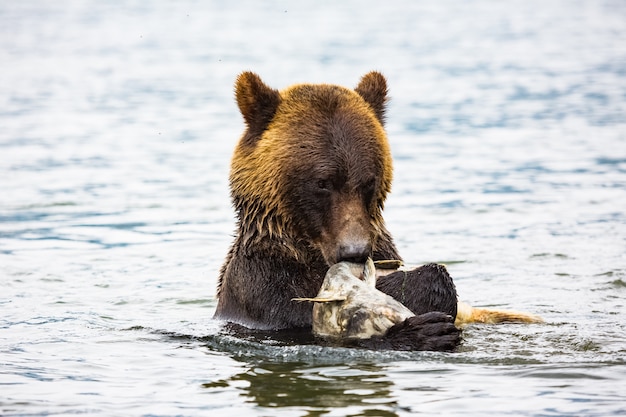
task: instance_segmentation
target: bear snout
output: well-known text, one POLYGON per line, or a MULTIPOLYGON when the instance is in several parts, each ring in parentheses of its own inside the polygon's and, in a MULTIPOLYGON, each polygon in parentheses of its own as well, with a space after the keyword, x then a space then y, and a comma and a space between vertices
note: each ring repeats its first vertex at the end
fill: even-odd
POLYGON ((346 261, 357 263, 364 263, 369 256, 371 256, 372 248, 371 224, 369 218, 366 207, 363 205, 362 200, 357 194, 350 196, 342 196, 334 207, 334 214, 330 229, 331 240, 327 241, 332 252, 333 261, 337 262, 346 261))
POLYGON ((352 242, 347 242, 340 244, 337 249, 337 254, 336 258, 338 262, 346 261, 350 262, 359 263, 364 263, 371 253, 372 247, 369 241, 356 241, 352 242))

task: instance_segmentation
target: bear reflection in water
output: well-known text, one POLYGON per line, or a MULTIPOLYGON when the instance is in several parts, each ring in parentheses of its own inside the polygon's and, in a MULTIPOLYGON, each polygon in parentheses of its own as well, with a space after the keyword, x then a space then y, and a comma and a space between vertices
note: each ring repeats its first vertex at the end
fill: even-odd
MULTIPOLYGON (((364 265, 350 262, 340 262, 330 267, 319 292, 315 298, 294 298, 293 301, 306 302, 313 302, 313 334, 328 340, 349 344, 355 344, 373 347, 383 347, 401 350, 411 350, 424 346, 423 333, 429 334, 428 325, 437 327, 436 331, 441 332, 442 313, 434 312, 417 317, 412 311, 390 296, 376 289, 376 268, 372 259, 368 258, 364 265), (399 338, 392 335, 401 334, 399 338)), ((450 324, 447 333, 448 347, 439 346, 441 350, 452 350, 457 345, 460 336, 459 331, 450 324)))

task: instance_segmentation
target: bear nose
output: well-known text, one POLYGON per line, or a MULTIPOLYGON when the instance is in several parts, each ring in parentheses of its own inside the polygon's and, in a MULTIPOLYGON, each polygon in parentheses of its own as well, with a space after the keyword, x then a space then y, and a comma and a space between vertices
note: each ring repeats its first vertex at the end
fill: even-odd
POLYGON ((338 262, 345 261, 357 263, 364 263, 370 255, 371 249, 371 245, 368 243, 362 242, 353 243, 345 244, 340 245, 338 249, 337 256, 338 262))

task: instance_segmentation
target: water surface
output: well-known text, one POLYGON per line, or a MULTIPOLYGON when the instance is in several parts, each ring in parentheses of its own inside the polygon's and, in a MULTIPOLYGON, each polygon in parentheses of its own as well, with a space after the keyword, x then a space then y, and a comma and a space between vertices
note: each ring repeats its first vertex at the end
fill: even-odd
POLYGON ((0 324, 0 414, 7 416, 57 415, 184 416, 229 414, 242 416, 447 415, 601 416, 626 414, 626 332, 623 325, 626 289, 626 6, 620 1, 476 1, 441 2, 154 2, 4 2, 0 7, 0 324), (395 162, 395 185, 386 207, 386 220, 405 259, 410 263, 445 262, 463 299, 475 305, 526 310, 544 316, 545 325, 469 326, 459 353, 383 352, 334 348, 259 337, 235 337, 211 319, 215 306, 216 277, 235 230, 227 185, 229 156, 244 126, 232 96, 234 78, 242 70, 254 70, 277 89, 296 82, 326 82, 355 86, 360 76, 374 68, 387 75, 391 92, 387 126, 395 162))

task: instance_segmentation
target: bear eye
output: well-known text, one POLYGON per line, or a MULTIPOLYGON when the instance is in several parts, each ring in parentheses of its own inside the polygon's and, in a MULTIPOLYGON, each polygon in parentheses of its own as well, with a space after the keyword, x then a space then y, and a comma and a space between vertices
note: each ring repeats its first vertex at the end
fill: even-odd
POLYGON ((365 183, 362 188, 365 201, 365 202, 369 204, 373 199, 374 197, 376 186, 376 181, 375 179, 371 179, 365 183))
POLYGON ((322 191, 330 191, 331 189, 331 184, 329 180, 324 179, 320 179, 318 180, 317 181, 317 188, 322 191))

